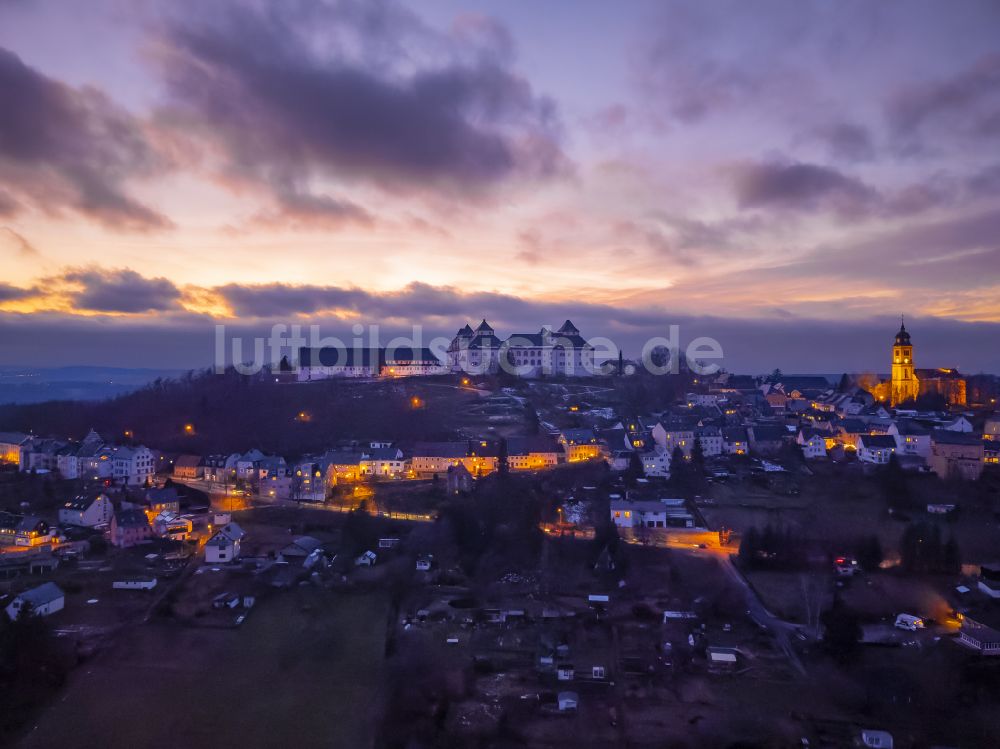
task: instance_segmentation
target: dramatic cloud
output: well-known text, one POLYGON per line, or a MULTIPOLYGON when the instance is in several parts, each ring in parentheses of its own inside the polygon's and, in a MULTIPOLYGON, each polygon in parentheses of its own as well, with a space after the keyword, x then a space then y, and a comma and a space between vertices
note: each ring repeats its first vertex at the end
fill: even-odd
POLYGON ((64 274, 60 280, 81 287, 71 295, 74 306, 81 310, 114 313, 139 313, 177 309, 181 293, 173 283, 163 278, 146 278, 130 269, 110 270, 93 268, 82 270, 73 270, 64 274))
POLYGON ((741 208, 775 208, 796 211, 830 210, 842 216, 857 216, 868 212, 877 198, 877 192, 859 180, 845 175, 836 169, 812 164, 768 162, 742 165, 734 169, 734 187, 738 203, 741 208))
POLYGON ((31 289, 24 289, 0 282, 0 303, 11 301, 15 301, 31 297, 35 292, 31 289))
MULTIPOLYGON (((245 8, 215 18, 189 16, 167 23, 159 36, 154 55, 170 96, 159 121, 210 141, 222 158, 225 179, 269 185, 284 203, 293 194, 297 208, 330 213, 317 202, 335 199, 310 197, 310 185, 321 178, 375 185, 385 190, 471 196, 515 176, 551 176, 564 168, 553 103, 534 94, 529 83, 512 72, 494 48, 499 31, 487 34, 492 41, 474 60, 448 51, 455 40, 435 36, 412 15, 387 2, 364 6, 344 2, 326 6, 271 2, 258 12, 245 8)), ((462 34, 478 38, 466 24, 462 34)), ((356 219, 358 208, 348 210, 356 219)))
POLYGON ((147 140, 138 121, 95 88, 72 88, 27 66, 17 55, 0 47, 0 94, 3 112, 0 116, 0 213, 14 214, 20 204, 27 204, 44 213, 58 214, 67 208, 114 228, 153 229, 171 225, 168 219, 125 194, 125 183, 132 177, 151 174, 160 167, 159 159, 147 140))
POLYGON ((940 144, 934 141, 940 136, 953 137, 957 134, 978 142, 1000 143, 1000 52, 983 57, 970 67, 949 78, 931 81, 909 87, 897 94, 889 103, 887 113, 899 151, 906 153, 918 153, 927 149, 940 151, 940 144))

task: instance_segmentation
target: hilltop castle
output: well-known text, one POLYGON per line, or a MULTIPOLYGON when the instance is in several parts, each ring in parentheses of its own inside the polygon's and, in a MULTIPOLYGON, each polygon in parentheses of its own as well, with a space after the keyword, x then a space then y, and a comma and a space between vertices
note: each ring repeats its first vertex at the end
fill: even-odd
POLYGON ((942 395, 949 406, 964 406, 966 402, 966 380, 955 368, 915 369, 914 349, 909 332, 905 328, 905 323, 901 321, 901 326, 894 339, 892 347, 891 378, 880 382, 871 389, 872 394, 880 401, 887 401, 893 407, 921 396, 936 394, 942 395))

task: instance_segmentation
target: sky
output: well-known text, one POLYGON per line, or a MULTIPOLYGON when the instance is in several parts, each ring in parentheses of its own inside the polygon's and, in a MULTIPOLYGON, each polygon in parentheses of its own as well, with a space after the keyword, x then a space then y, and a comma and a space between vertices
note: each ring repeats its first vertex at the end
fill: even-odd
POLYGON ((607 335, 631 354, 676 323, 685 342, 703 334, 719 340, 731 371, 884 371, 900 315, 905 314, 920 366, 959 366, 964 372, 1000 371, 1000 6, 995 2, 850 1, 656 2, 381 1, 0 0, 0 364, 198 367, 212 364, 216 323, 241 334, 266 333, 273 323, 320 324, 329 335, 347 335, 356 322, 400 333, 416 322, 436 336, 487 317, 500 333, 532 332, 570 317, 585 335, 607 335))

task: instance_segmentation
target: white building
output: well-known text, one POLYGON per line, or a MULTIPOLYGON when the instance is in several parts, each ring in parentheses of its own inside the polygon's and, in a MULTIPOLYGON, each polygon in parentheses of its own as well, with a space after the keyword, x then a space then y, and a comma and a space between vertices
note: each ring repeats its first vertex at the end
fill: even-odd
POLYGON ((241 543, 246 533, 235 523, 230 522, 222 528, 205 544, 205 559, 207 563, 224 563, 233 561, 240 556, 241 543))
POLYGON ((653 439, 657 445, 668 453, 672 453, 675 448, 680 448, 685 455, 689 456, 694 445, 695 437, 694 427, 679 425, 675 428, 671 425, 665 426, 658 421, 651 431, 653 439))
POLYGON ((891 435, 875 435, 863 434, 859 436, 857 445, 858 459, 862 462, 873 464, 887 464, 892 456, 896 451, 896 438, 891 435))
POLYGON ((48 582, 20 594, 6 607, 6 613, 11 619, 15 619, 26 604, 30 606, 32 613, 41 616, 47 616, 62 610, 65 604, 65 597, 63 592, 54 582, 48 582))
POLYGON ((802 448, 803 456, 807 459, 825 458, 827 455, 826 442, 825 437, 814 429, 800 429, 796 438, 796 443, 802 448))
POLYGON ((365 450, 359 464, 359 470, 362 475, 367 475, 387 477, 404 475, 406 468, 406 460, 402 451, 397 448, 375 448, 365 450))
POLYGON ((115 480, 131 486, 139 486, 152 481, 154 473, 154 463, 152 451, 143 446, 136 447, 118 447, 113 454, 112 476, 115 480))
POLYGON ((318 349, 302 348, 299 352, 297 380, 307 381, 341 377, 358 378, 425 376, 447 374, 451 368, 430 348, 417 348, 406 346, 391 346, 386 348, 349 348, 327 347, 318 349))
POLYGON ((114 507, 112 502, 104 493, 94 495, 81 495, 65 503, 59 511, 59 522, 64 525, 69 525, 83 527, 93 527, 109 523, 114 513, 114 507))
POLYGON ((657 445, 653 450, 641 453, 640 458, 642 462, 645 476, 649 477, 670 478, 671 454, 657 445))
POLYGON ((151 590, 155 588, 157 584, 157 578, 153 577, 130 577, 117 580, 112 583, 112 588, 118 590, 151 590))
POLYGON ((694 439, 700 442, 704 457, 714 457, 722 455, 723 451, 723 441, 721 429, 715 426, 704 426, 698 427, 694 430, 694 439))
POLYGON ((723 448, 726 454, 731 455, 744 455, 748 454, 749 448, 748 434, 745 428, 741 427, 728 427, 723 430, 723 448))
POLYGON ((898 454, 917 456, 927 459, 931 456, 931 439, 929 430, 909 420, 900 420, 889 428, 888 433, 895 437, 898 454))
POLYGON ((648 501, 612 501, 610 505, 611 518, 615 525, 622 528, 666 528, 667 524, 668 506, 660 502, 647 500, 648 501))
POLYGON ((449 368, 453 371, 477 374, 497 372, 502 360, 514 373, 524 377, 537 377, 541 375, 588 376, 595 374, 594 349, 580 334, 579 330, 567 319, 556 332, 545 326, 537 333, 514 333, 505 342, 497 337, 494 330, 484 319, 474 331, 468 324, 459 330, 447 351, 449 368))

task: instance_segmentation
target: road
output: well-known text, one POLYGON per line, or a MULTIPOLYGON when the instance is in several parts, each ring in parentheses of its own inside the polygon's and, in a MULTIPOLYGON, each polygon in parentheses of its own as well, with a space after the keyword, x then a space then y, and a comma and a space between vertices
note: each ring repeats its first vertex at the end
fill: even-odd
POLYGON ((801 632, 801 626, 780 619, 768 611, 759 597, 743 575, 736 567, 730 554, 717 556, 726 574, 743 589, 747 608, 747 613, 757 625, 771 633, 791 664, 801 676, 806 676, 806 670, 794 647, 792 640, 801 632))
POLYGON ((779 618, 766 608, 755 591, 735 565, 733 559, 733 549, 720 545, 718 532, 703 529, 672 529, 666 532, 659 531, 640 538, 630 537, 623 539, 630 543, 672 548, 696 554, 711 556, 717 560, 725 574, 743 590, 747 614, 758 626, 772 634, 781 649, 797 672, 802 675, 806 674, 805 668, 792 642, 802 631, 802 627, 779 618))

